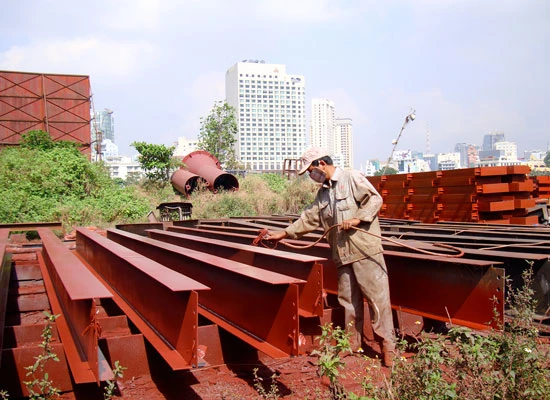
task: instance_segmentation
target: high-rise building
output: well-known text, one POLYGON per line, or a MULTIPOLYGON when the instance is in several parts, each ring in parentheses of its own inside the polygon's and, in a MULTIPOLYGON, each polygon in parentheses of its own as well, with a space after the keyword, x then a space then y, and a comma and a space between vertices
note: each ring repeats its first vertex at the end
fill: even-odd
POLYGON ((92 134, 96 133, 97 131, 101 131, 103 139, 108 139, 112 141, 110 142, 115 142, 114 129, 114 123, 113 110, 107 109, 96 111, 93 116, 92 123, 92 134))
POLYGON ((101 152, 102 142, 108 139, 113 144, 115 143, 113 110, 105 108, 104 110, 92 112, 91 129, 92 153, 92 159, 97 159, 101 152))
POLYGON ((244 60, 232 66, 226 73, 226 100, 229 105, 235 108, 238 126, 236 150, 236 159, 248 169, 260 171, 282 171, 285 159, 299 159, 307 146, 305 96, 305 80, 303 76, 287 74, 285 64, 267 64, 262 60, 244 60))
POLYGON ((460 168, 460 159, 461 161, 460 153, 456 152, 451 153, 439 153, 437 156, 437 163, 438 165, 437 170, 452 170, 460 168))
POLYGON ((478 153, 479 151, 478 146, 472 144, 460 143, 455 144, 454 152, 460 153, 460 168, 469 168, 474 167, 477 161, 479 161, 479 157, 478 153))
POLYGON ((312 100, 312 112, 310 136, 310 141, 311 145, 321 147, 327 150, 333 159, 335 165, 345 168, 353 168, 352 147, 352 120, 349 118, 339 118, 335 116, 335 109, 334 102, 328 99, 322 98, 317 98, 312 100))
POLYGON ((335 118, 336 134, 336 152, 342 154, 343 160, 343 167, 348 169, 353 168, 353 129, 352 120, 349 118, 335 118))
POLYGON ((483 141, 482 150, 485 151, 490 151, 495 150, 495 143, 505 141, 505 137, 504 133, 500 132, 492 132, 483 136, 483 141))
POLYGON ((311 123, 310 140, 311 146, 321 147, 327 150, 333 156, 335 152, 335 110, 333 101, 322 98, 316 98, 312 100, 312 110, 311 123))
POLYGON ((495 150, 499 150, 501 153, 501 158, 510 161, 515 161, 518 159, 517 156, 517 146, 515 142, 510 142, 503 141, 495 143, 495 150))

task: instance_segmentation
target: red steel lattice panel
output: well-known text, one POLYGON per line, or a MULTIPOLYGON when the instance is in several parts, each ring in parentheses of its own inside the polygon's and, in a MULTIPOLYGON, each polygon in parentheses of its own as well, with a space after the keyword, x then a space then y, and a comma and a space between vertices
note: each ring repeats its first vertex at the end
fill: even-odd
POLYGON ((87 154, 90 152, 91 133, 90 128, 90 84, 88 76, 76 75, 64 75, 18 72, 0 71, 0 146, 15 145, 19 143, 22 135, 32 130, 42 130, 48 132, 53 140, 65 140, 75 142, 82 145, 82 151, 87 154))

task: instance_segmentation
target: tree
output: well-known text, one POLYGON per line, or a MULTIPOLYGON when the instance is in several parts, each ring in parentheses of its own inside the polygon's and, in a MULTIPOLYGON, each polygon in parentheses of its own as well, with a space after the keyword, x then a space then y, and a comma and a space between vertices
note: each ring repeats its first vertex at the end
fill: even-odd
POLYGON ((384 172, 384 168, 381 169, 375 172, 374 176, 389 175, 394 175, 398 173, 398 169, 397 171, 396 169, 391 167, 387 167, 384 172))
POLYGON ((209 115, 205 118, 201 118, 201 126, 199 135, 197 148, 208 152, 215 156, 221 164, 227 167, 232 167, 236 164, 234 146, 236 142, 237 126, 235 113, 235 109, 226 103, 220 101, 215 103, 209 115))
POLYGON ((167 147, 165 145, 149 144, 145 142, 134 142, 131 144, 139 153, 138 160, 147 178, 156 183, 166 184, 169 181, 171 172, 181 163, 172 157, 175 150, 175 146, 167 147))
POLYGON ((544 162, 547 167, 550 167, 550 151, 548 151, 544 159, 544 162))

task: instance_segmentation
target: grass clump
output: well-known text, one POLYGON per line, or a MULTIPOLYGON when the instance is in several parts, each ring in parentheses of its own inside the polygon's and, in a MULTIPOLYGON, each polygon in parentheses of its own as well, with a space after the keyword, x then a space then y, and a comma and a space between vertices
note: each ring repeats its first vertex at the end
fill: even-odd
POLYGON ((4 195, 0 199, 0 223, 47 222, 61 221, 68 231, 74 225, 95 225, 102 226, 122 222, 135 222, 145 217, 149 209, 146 198, 139 196, 133 188, 119 186, 110 177, 107 169, 103 163, 91 163, 72 143, 62 142, 53 142, 46 133, 39 131, 27 133, 22 146, 0 149, 0 190, 4 195))
POLYGON ((300 212, 313 201, 317 187, 314 183, 301 178, 288 180, 276 174, 250 174, 243 178, 239 177, 239 191, 221 191, 214 193, 204 188, 194 191, 188 200, 193 204, 192 215, 195 219, 240 217, 280 214, 295 214, 300 212))
POLYGON ((249 173, 246 177, 239 177, 239 191, 221 191, 215 194, 204 187, 194 191, 189 198, 178 195, 168 180, 143 179, 139 180, 134 175, 125 180, 110 178, 108 168, 101 162, 90 162, 73 143, 53 141, 45 131, 33 131, 24 135, 21 146, 0 149, 0 191, 4 194, 0 199, 0 223, 53 222, 62 222, 65 233, 72 231, 73 227, 93 225, 104 229, 122 223, 147 223, 150 210, 154 212, 159 204, 167 202, 193 202, 193 218, 223 218, 247 216, 298 213, 313 201, 316 186, 310 180, 302 178, 288 180, 281 175, 272 173, 260 174, 249 173))

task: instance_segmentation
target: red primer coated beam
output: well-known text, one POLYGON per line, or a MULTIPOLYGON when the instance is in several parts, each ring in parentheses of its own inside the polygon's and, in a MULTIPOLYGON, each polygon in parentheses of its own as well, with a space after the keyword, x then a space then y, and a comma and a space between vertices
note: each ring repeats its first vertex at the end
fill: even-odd
POLYGON ((115 301, 174 370, 188 369, 197 364, 197 330, 198 324, 197 301, 197 290, 207 291, 209 288, 201 283, 169 269, 162 265, 116 243, 94 232, 78 227, 76 242, 77 251, 101 277, 108 284, 116 291, 115 301))
POLYGON ((43 243, 43 250, 39 258, 41 270, 53 313, 60 314, 56 321, 61 339, 76 383, 89 383, 112 378, 112 372, 102 376, 98 356, 98 333, 94 324, 96 312, 96 308, 94 299, 111 298, 112 294, 105 286, 94 277, 86 267, 55 235, 49 228, 38 228, 38 233, 43 243))
MULTIPOLYGON (((464 258, 456 259, 393 251, 384 251, 390 282, 392 308, 443 321, 448 321, 450 312, 454 323, 479 329, 487 329, 493 315, 493 305, 483 301, 476 306, 473 302, 479 299, 491 299, 496 295, 503 307, 504 281, 501 277, 504 273, 503 269, 494 267, 501 263, 489 261, 473 260, 464 258), (428 287, 436 288, 437 296, 431 295, 428 287)), ((218 238, 243 244, 253 239, 252 235, 237 234, 226 232, 217 232, 191 228, 169 227, 168 231, 185 232, 211 238, 218 238)), ((337 293, 336 266, 329 260, 323 271, 324 288, 327 292, 337 293)), ((329 245, 325 243, 319 243, 312 248, 299 250, 305 254, 321 257, 330 255, 329 245)), ((298 251, 281 245, 277 248, 283 251, 298 251)), ((304 244, 303 241, 288 241, 294 244, 304 244)))
POLYGON ((11 256, 7 255, 5 251, 10 232, 11 231, 5 228, 0 230, 0 364, 1 366, 2 356, 3 342, 5 322, 5 318, 7 307, 7 301, 11 271, 12 264, 11 263, 11 256))
POLYGON ((497 308, 501 317, 504 313, 504 303, 503 298, 505 278, 504 268, 484 267, 473 264, 463 264, 454 262, 436 261, 427 262, 423 257, 408 257, 388 251, 384 253, 388 266, 388 272, 390 279, 390 290, 393 307, 410 313, 442 321, 478 329, 498 328, 501 321, 495 319, 493 308, 497 308), (394 279, 396 275, 400 279, 394 279), (498 299, 495 303, 492 299, 498 299))
POLYGON ((205 310, 209 317, 216 315, 216 323, 224 322, 228 330, 254 346, 263 345, 258 349, 275 358, 297 355, 299 351, 298 284, 305 284, 305 281, 193 250, 179 247, 171 244, 121 231, 110 229, 106 232, 109 238, 133 250, 174 270, 198 280, 213 289, 200 295, 201 314, 205 310))
POLYGON ((326 259, 295 253, 284 252, 277 250, 214 239, 206 239, 197 236, 160 230, 148 230, 149 237, 164 242, 206 253, 212 254, 227 259, 239 262, 286 275, 306 281, 305 285, 300 285, 299 307, 302 316, 323 316, 323 292, 322 263, 327 263, 326 259))

